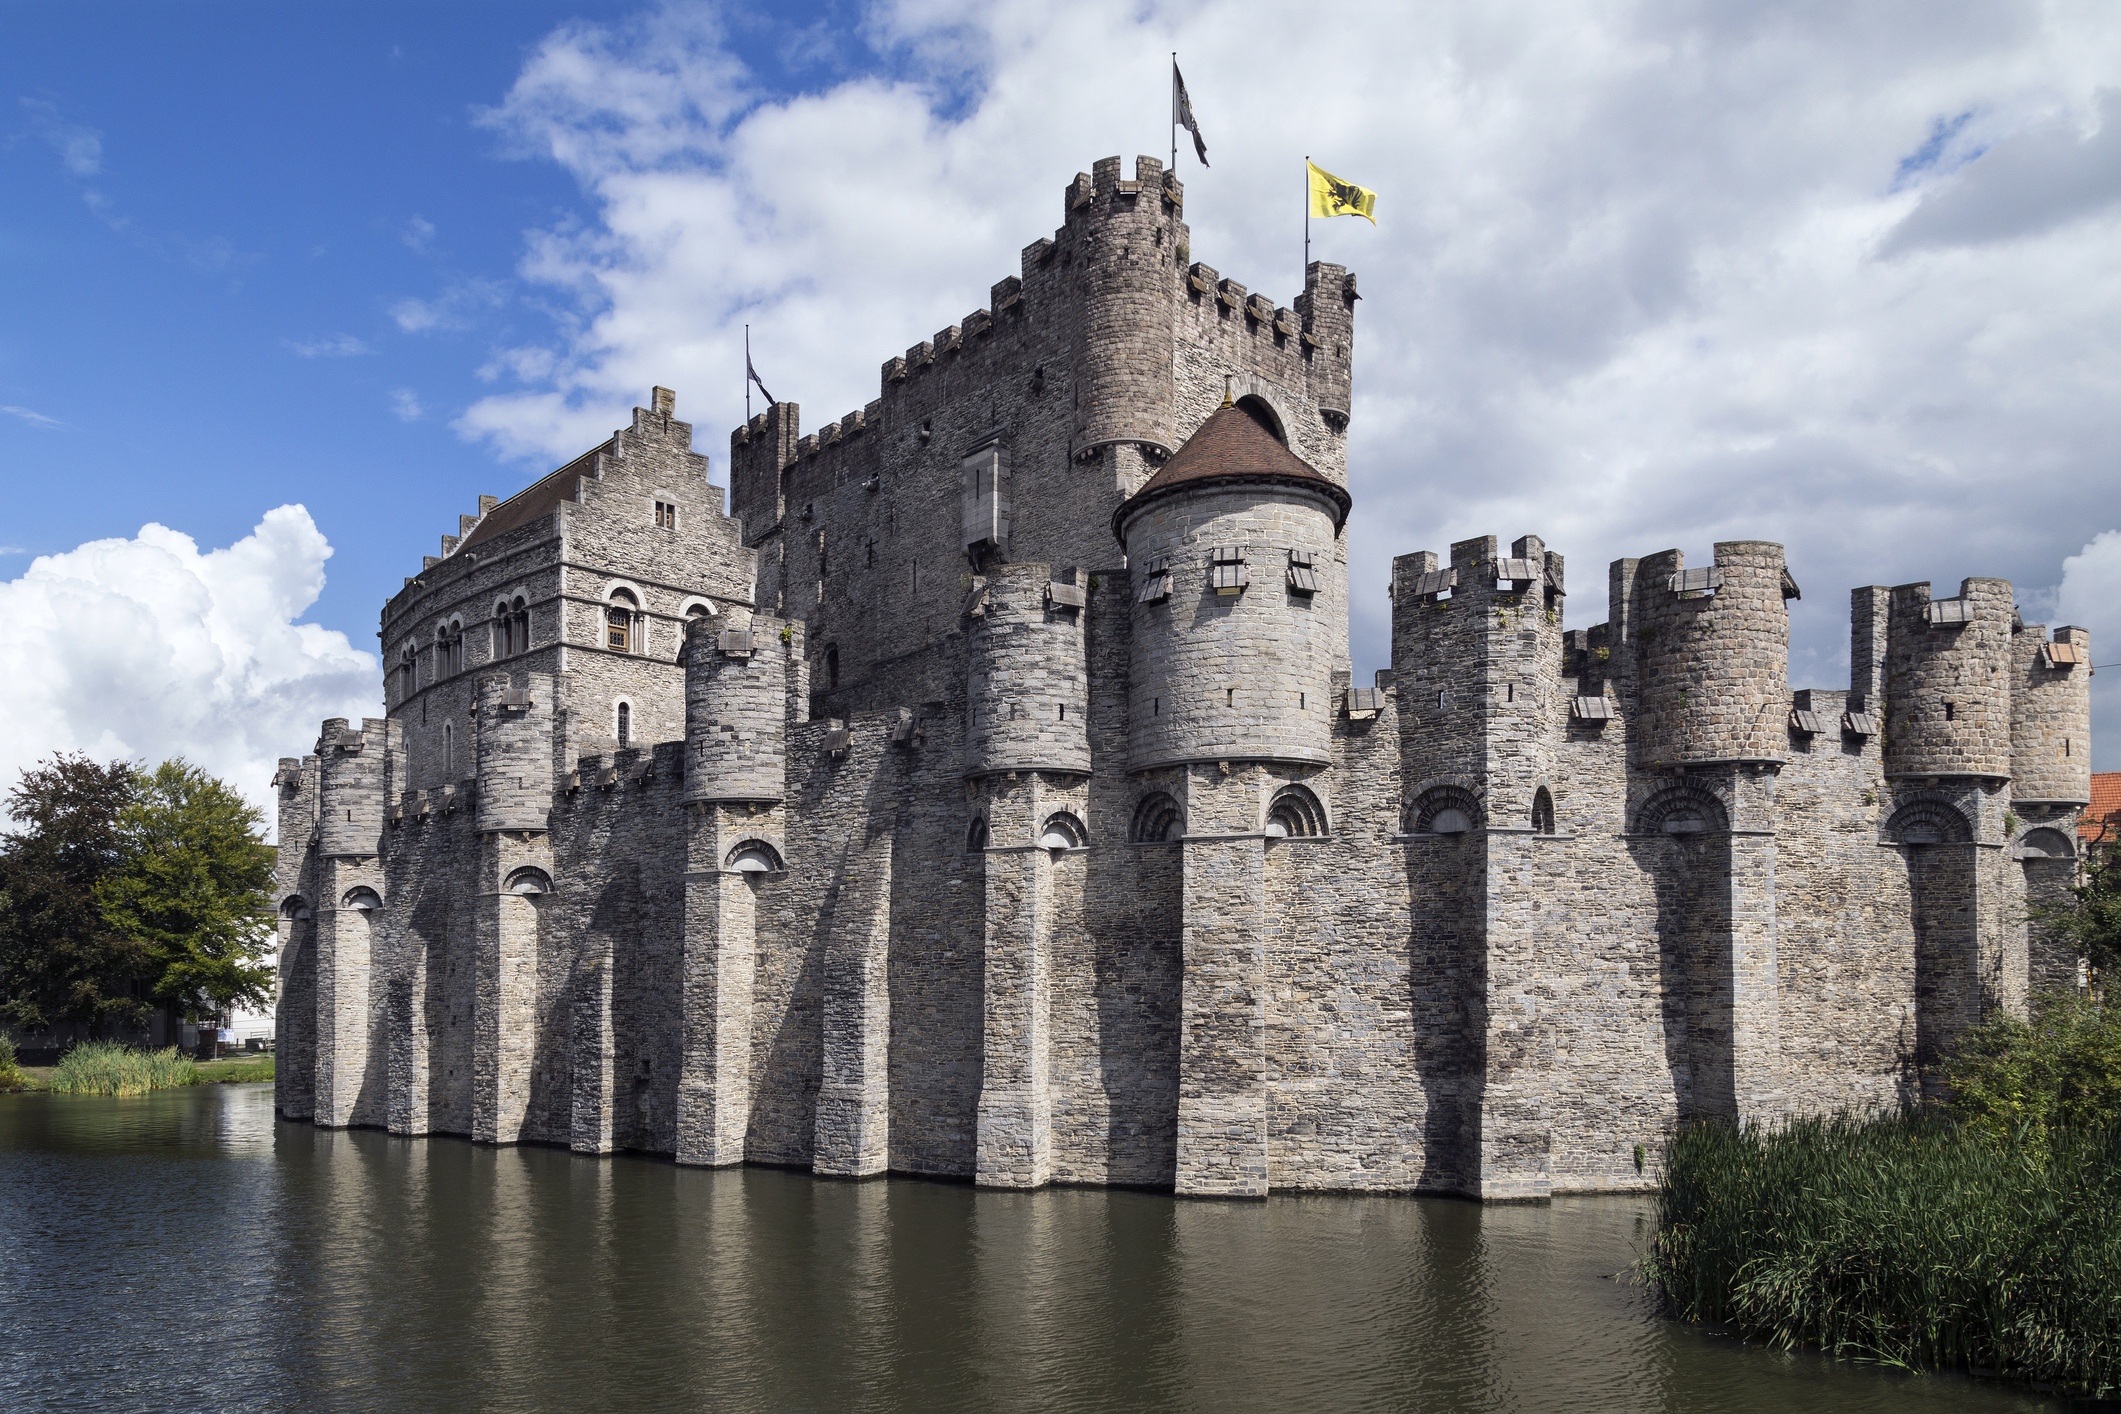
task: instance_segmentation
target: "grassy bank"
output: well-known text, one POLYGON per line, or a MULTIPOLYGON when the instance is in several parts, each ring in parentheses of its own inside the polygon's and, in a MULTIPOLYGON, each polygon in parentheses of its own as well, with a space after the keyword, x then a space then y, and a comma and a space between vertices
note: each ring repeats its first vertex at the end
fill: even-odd
POLYGON ((138 1050, 114 1041, 88 1041, 71 1048, 48 1073, 46 1088, 62 1093, 112 1095, 142 1094, 154 1089, 179 1087, 199 1083, 197 1064, 172 1047, 157 1051, 138 1050))
POLYGON ((274 1059, 269 1055, 260 1057, 255 1056, 200 1063, 196 1066, 199 1083, 248 1083, 272 1081, 275 1077, 274 1059))
POLYGON ((1684 1130, 1667 1150, 1658 1229, 1641 1267, 1672 1315, 1717 1324, 1781 1347, 1812 1345, 1834 1354, 1921 1368, 1970 1368, 2098 1395, 2121 1389, 2121 1127, 2022 1129, 2007 1138, 1939 1114, 1797 1120, 1780 1129, 1703 1124, 1684 1130))

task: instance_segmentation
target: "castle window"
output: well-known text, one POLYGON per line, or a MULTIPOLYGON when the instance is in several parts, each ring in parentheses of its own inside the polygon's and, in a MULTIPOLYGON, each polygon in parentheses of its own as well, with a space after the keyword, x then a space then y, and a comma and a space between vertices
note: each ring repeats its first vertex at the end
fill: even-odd
POLYGON ((614 592, 609 599, 606 614, 606 646, 612 651, 622 653, 635 652, 636 632, 639 604, 630 592, 622 589, 614 592))
POLYGON ((622 701, 617 704, 615 728, 617 740, 622 747, 630 745, 631 713, 630 704, 622 701))
POLYGON ((1465 834, 1480 827, 1483 817, 1479 801, 1469 790, 1459 786, 1437 786, 1426 791, 1407 805, 1403 821, 1405 832, 1410 834, 1453 835, 1465 834))
POLYGON ((1289 566, 1287 572, 1288 587, 1293 592, 1305 595, 1316 594, 1318 587, 1314 553, 1310 551, 1293 549, 1289 551, 1289 566))
POLYGON ((1949 702, 1944 703, 1945 713, 1945 720, 1949 722, 1955 720, 1955 703, 1949 702))
POLYGON ((1248 567, 1245 563, 1242 546, 1215 546, 1211 552, 1210 585, 1218 595, 1231 596, 1241 594, 1249 582, 1248 567))
POLYGON ((416 691, 417 681, 417 650, 411 645, 407 645, 401 649, 399 664, 400 683, 399 688, 401 701, 408 699, 416 691))
POLYGON ((989 843, 988 826, 983 818, 975 816, 969 824, 965 848, 969 852, 985 851, 989 843))
POLYGON ((1327 833, 1325 812, 1317 797, 1305 787, 1291 784, 1283 787, 1270 803, 1263 832, 1270 838, 1309 837, 1321 836, 1327 833))
POLYGON ((1540 787, 1535 793, 1532 809, 1531 825, 1534 834, 1549 835, 1557 834, 1554 805, 1551 794, 1546 787, 1540 787))
POLYGON ((454 771, 453 756, 453 724, 445 721, 443 731, 444 778, 449 779, 454 771))
POLYGON ((675 531, 678 527, 678 508, 675 504, 657 499, 654 504, 656 526, 675 531))
POLYGON ((1142 577, 1137 594, 1136 603, 1145 604, 1167 601, 1172 595, 1172 582, 1168 558, 1159 557, 1148 561, 1141 567, 1142 577))
POLYGON ((827 648, 825 658, 828 690, 838 688, 840 675, 839 662, 839 654, 836 644, 827 648))
POLYGON ((1159 791, 1142 798, 1134 813, 1129 834, 1130 841, 1137 843, 1156 843, 1177 841, 1185 832, 1185 823, 1182 809, 1170 794, 1159 791))
POLYGON ((520 653, 528 651, 530 644, 530 618, 526 600, 521 596, 517 596, 511 606, 510 619, 513 630, 513 652, 520 653))

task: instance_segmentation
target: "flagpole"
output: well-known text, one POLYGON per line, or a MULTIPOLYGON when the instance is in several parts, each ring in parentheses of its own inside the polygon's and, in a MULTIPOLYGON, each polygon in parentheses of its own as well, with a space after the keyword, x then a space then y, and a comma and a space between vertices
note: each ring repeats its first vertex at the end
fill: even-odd
POLYGON ((1302 275, 1306 281, 1308 277, 1311 207, 1310 180, 1309 172, 1310 160, 1306 154, 1306 161, 1304 209, 1304 259, 1302 275))
POLYGON ((746 424, 751 420, 750 377, 751 362, 749 355, 749 327, 748 322, 745 326, 745 344, 746 372, 744 380, 744 387, 746 402, 746 424))
POLYGON ((1170 165, 1166 170, 1175 173, 1176 167, 1176 129, 1178 124, 1177 105, 1177 84, 1176 51, 1171 51, 1172 77, 1170 101, 1171 111, 1170 131, 1171 147, 1170 165))

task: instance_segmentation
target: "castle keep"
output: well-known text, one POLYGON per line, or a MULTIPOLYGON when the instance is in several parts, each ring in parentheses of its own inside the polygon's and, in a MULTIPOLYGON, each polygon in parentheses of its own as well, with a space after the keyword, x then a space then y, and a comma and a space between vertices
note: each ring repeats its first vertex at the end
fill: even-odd
POLYGON ((1066 188, 1064 221, 972 315, 884 362, 879 399, 809 434, 782 403, 732 433, 726 505, 665 389, 606 442, 503 502, 486 497, 382 611, 387 717, 325 723, 314 754, 281 762, 278 1110, 323 1125, 670 1154, 681 1164, 775 1163, 852 1177, 896 1170, 999 1185, 1134 1184, 1239 1198, 1279 1189, 1438 1190, 1503 1200, 1642 1185, 1634 1154, 1689 1118, 1889 1101, 1919 1091, 1922 1067, 1969 1024, 2076 976, 2076 961, 2026 928, 2023 906, 2071 881, 2076 814, 2089 798, 2088 635, 2021 624, 2003 580, 1854 590, 1847 688, 1790 688, 1786 602, 1800 593, 1778 544, 1726 542, 1702 565, 1669 551, 1609 567, 1606 624, 1564 632, 1565 563, 1537 537, 1474 539, 1393 562, 1391 669, 1357 685, 1348 671, 1347 455, 1356 277, 1318 262, 1286 308, 1191 259, 1181 184, 1150 158, 1102 161, 1066 188))

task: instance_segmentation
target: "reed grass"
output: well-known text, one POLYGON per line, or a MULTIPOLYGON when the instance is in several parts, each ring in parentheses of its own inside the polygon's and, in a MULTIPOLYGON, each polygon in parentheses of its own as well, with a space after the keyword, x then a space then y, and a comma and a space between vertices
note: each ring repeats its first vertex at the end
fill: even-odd
POLYGON ((1781 1348, 1813 1345, 1833 1354, 1914 1368, 1975 1369, 2102 1397, 2121 1388, 2121 1125, 2020 1132, 2005 1139, 1937 1113, 1867 1116, 1843 1114, 1771 1126, 1704 1123, 1682 1130, 1666 1149, 1656 1233, 1639 1267, 1673 1316, 1723 1325, 1781 1348))
POLYGON ((172 1047, 157 1051, 135 1049, 114 1041, 88 1041, 75 1046, 64 1054, 48 1075, 47 1088, 55 1092, 114 1096, 141 1094, 153 1089, 181 1087, 200 1082, 195 1062, 172 1047))

